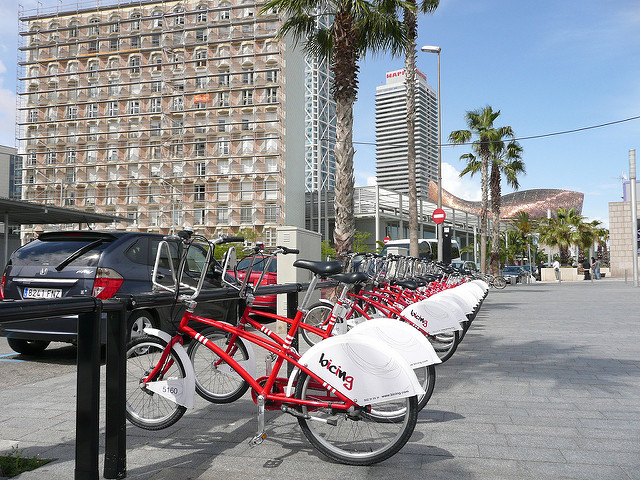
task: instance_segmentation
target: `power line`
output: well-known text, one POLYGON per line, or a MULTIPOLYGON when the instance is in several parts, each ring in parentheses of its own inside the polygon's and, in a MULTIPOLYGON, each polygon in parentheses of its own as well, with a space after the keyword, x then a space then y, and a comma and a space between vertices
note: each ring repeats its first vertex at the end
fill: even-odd
MULTIPOLYGON (((562 135, 580 132, 604 127, 628 122, 640 119, 640 115, 631 117, 615 121, 603 123, 595 125, 568 130, 549 133, 529 136, 517 137, 512 140, 518 141, 536 139, 562 135)), ((476 142, 467 142, 463 143, 447 143, 440 145, 444 147, 472 145, 476 142)), ((376 142, 358 142, 354 141, 353 144, 377 146, 376 142)), ((405 143, 399 143, 396 145, 405 145, 405 143)), ((438 147, 438 144, 428 144, 438 147)), ((489 144, 494 142, 485 142, 489 144)), ((387 145, 394 145, 392 144, 384 144, 387 145)))

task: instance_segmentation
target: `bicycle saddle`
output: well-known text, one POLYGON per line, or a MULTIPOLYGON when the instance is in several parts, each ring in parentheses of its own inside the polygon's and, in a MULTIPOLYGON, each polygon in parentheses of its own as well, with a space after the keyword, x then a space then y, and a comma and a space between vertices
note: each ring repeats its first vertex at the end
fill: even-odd
POLYGON ((365 282, 369 279, 368 275, 362 272, 356 272, 352 273, 341 273, 331 276, 332 280, 339 281, 337 282, 348 284, 353 284, 365 282))
POLYGON ((340 273, 341 273, 344 267, 343 263, 339 261, 318 261, 304 260, 296 260, 293 264, 294 267, 308 270, 317 275, 323 278, 340 273))
POLYGON ((398 286, 412 290, 416 290, 419 286, 418 282, 409 280, 401 280, 399 281, 395 281, 391 283, 394 285, 398 285, 398 286))

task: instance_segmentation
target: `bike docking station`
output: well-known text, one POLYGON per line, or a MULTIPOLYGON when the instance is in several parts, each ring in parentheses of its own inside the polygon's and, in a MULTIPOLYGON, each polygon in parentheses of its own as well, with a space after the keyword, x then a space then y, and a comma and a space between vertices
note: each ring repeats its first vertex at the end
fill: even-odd
MULTIPOLYGON (((17 320, 36 319, 67 315, 78 315, 77 352, 75 466, 73 479, 78 480, 99 480, 100 394, 101 341, 103 314, 106 314, 106 364, 105 437, 103 477, 107 479, 121 479, 126 477, 126 323, 129 312, 134 309, 152 306, 171 306, 175 300, 174 294, 162 292, 114 298, 107 300, 100 300, 93 297, 72 297, 57 299, 8 300, 0 302, 0 326, 17 320)), ((305 290, 308 286, 303 284, 262 286, 256 289, 256 294, 286 294, 288 313, 295 313, 298 303, 298 292, 305 290)), ((238 298, 237 291, 228 287, 201 291, 199 298, 200 302, 229 300, 238 298)))

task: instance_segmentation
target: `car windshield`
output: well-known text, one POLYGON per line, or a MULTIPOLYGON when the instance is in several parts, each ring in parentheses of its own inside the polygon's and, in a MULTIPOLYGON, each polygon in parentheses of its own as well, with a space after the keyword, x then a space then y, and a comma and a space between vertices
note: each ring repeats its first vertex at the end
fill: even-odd
MULTIPOLYGON (((267 262, 269 257, 259 257, 255 260, 252 271, 263 271, 267 262)), ((252 257, 246 257, 238 262, 237 271, 243 271, 248 269, 251 263, 252 257)), ((277 261, 278 260, 274 259, 269 266, 267 273, 277 273, 277 261)))

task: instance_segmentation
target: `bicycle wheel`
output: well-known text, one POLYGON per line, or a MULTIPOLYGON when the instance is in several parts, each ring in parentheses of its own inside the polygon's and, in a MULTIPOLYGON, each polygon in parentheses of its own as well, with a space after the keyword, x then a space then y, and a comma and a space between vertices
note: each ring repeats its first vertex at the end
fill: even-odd
MULTIPOLYGON (((332 310, 332 306, 326 303, 319 302, 311 306, 302 321, 304 324, 321 329, 326 329, 329 317, 332 310)), ((309 331, 302 327, 299 331, 300 331, 305 342, 310 346, 314 345, 325 338, 325 337, 309 331)))
POLYGON ((428 335, 427 337, 430 341, 439 358, 443 363, 449 359, 455 352, 460 340, 460 336, 458 331, 454 331, 435 335, 428 335))
POLYGON ((494 277, 492 284, 496 289, 503 289, 505 288, 507 284, 505 279, 501 276, 496 276, 498 277, 494 277))
MULTIPOLYGON (((417 396, 417 408, 419 412, 426 406, 433 392, 435 384, 435 365, 430 365, 413 370, 419 382, 425 391, 425 394, 417 396)), ((379 421, 399 421, 403 419, 406 412, 405 404, 399 403, 389 402, 382 405, 372 405, 367 415, 372 417, 379 421)))
MULTIPOLYGON (((129 342, 127 349, 126 378, 126 416, 133 425, 149 430, 158 430, 169 427, 178 421, 186 411, 186 407, 180 405, 156 393, 150 391, 142 384, 142 380, 147 377, 159 362, 167 343, 160 338, 142 335, 129 342)), ((155 380, 182 379, 185 375, 185 369, 179 357, 172 351, 164 364, 168 367, 162 371, 155 380)))
MULTIPOLYGON (((249 387, 247 382, 214 352, 197 341, 192 340, 187 351, 194 367, 196 391, 203 398, 212 403, 230 403, 242 397, 249 387)), ((215 327, 211 327, 199 332, 212 342, 225 351, 235 360, 239 362, 249 359, 249 355, 243 342, 238 341, 232 346, 228 344, 227 333, 215 327)))
MULTIPOLYGON (((407 398, 360 407, 356 407, 355 411, 347 413, 326 408, 313 408, 302 405, 300 409, 304 417, 298 417, 298 421, 305 436, 322 454, 335 461, 350 465, 370 465, 385 460, 399 451, 411 437, 417 421, 417 398, 413 396, 407 398), (405 413, 400 420, 384 419, 370 413, 374 407, 379 411, 404 409, 405 413)), ((333 398, 337 404, 340 401, 305 373, 301 373, 296 384, 296 399, 329 401, 333 398)))

